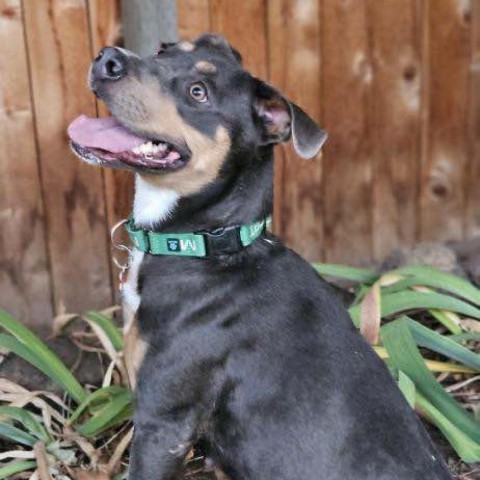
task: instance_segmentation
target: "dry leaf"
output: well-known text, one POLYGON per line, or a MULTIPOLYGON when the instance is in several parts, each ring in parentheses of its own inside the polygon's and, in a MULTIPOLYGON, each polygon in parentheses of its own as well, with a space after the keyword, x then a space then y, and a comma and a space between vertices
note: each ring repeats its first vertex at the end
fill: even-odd
POLYGON ((472 319, 464 319, 460 321, 461 328, 462 327, 466 330, 472 332, 479 332, 480 334, 480 321, 472 319))
POLYGON ((361 333, 370 345, 376 345, 379 341, 379 337, 381 317, 381 308, 380 287, 379 283, 375 283, 364 298, 360 306, 360 331, 361 333))
POLYGON ((94 472, 83 470, 77 469, 73 471, 73 472, 75 480, 111 480, 111 477, 105 472, 94 472))

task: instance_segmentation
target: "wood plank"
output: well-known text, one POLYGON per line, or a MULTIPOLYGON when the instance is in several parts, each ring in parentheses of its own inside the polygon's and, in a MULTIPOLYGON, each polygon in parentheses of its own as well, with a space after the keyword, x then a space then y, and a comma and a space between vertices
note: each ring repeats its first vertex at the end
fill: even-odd
POLYGON ((210 0, 210 9, 211 27, 212 31, 219 33, 225 36, 232 45, 239 50, 243 57, 245 67, 250 70, 253 74, 262 78, 267 78, 267 53, 265 23, 266 14, 265 7, 263 0, 248 0, 236 1, 210 0))
POLYGON ((371 200, 372 170, 371 126, 369 120, 369 112, 371 105, 373 72, 370 59, 366 4, 365 0, 342 2, 335 0, 323 0, 323 107, 325 128, 331 137, 327 140, 323 162, 324 170, 324 229, 325 257, 328 262, 339 262, 353 264, 363 264, 371 258, 372 250, 372 204, 371 200))
POLYGON ((86 76, 91 58, 86 6, 84 1, 54 0, 24 0, 27 39, 32 77, 34 107, 48 223, 48 237, 52 269, 56 311, 81 311, 108 306, 112 301, 104 199, 101 171, 81 163, 69 150, 66 133, 68 123, 80 114, 95 115, 95 101, 86 88, 86 76))
POLYGON ((371 37, 374 78, 373 87, 375 91, 372 114, 374 178, 373 185, 373 245, 374 257, 379 261, 401 246, 410 246, 415 242, 418 177, 420 165, 420 143, 421 121, 420 115, 421 95, 421 14, 418 0, 392 0, 388 2, 370 2, 368 15, 371 26, 371 37))
MULTIPOLYGON (((321 99, 320 3, 316 0, 280 0, 268 3, 268 41, 270 81, 291 100, 298 104, 321 125, 321 99)), ((276 150, 275 231, 290 245, 308 259, 318 261, 322 259, 323 229, 322 166, 319 159, 308 161, 301 160, 290 146, 276 150)))
POLYGON ((478 188, 480 176, 480 2, 473 2, 472 7, 472 50, 471 61, 470 98, 469 104, 470 108, 469 116, 470 122, 469 128, 470 154, 470 162, 468 166, 468 179, 466 222, 466 233, 468 237, 480 236, 480 188, 478 188))
POLYGON ((178 35, 180 39, 193 40, 200 35, 210 31, 210 10, 209 0, 177 0, 178 35))
POLYGON ((29 326, 39 328, 50 323, 53 314, 48 255, 45 237, 45 220, 35 142, 29 80, 20 0, 0 0, 0 41, 2 45, 2 53, 0 57, 0 151, 0 208, 2 224, 0 231, 0 305, 29 326))
POLYGON ((425 79, 425 114, 426 121, 423 134, 423 151, 420 198, 420 239, 426 241, 441 241, 458 240, 463 237, 464 227, 466 164, 468 144, 467 139, 467 113, 470 57, 471 11, 471 2, 462 0, 428 0, 425 4, 424 18, 425 26, 425 62, 430 72, 425 79))
MULTIPOLYGON (((89 0, 89 19, 91 34, 91 57, 95 57, 100 49, 108 45, 118 45, 121 41, 121 9, 120 0, 89 0)), ((109 230, 122 219, 126 218, 130 214, 134 190, 134 178, 132 172, 124 170, 103 169, 105 192, 105 198, 107 213, 107 225, 109 230)), ((118 267, 111 262, 112 282, 116 296, 118 297, 118 267)), ((97 100, 97 114, 102 117, 109 116, 108 110, 103 102, 97 100)))

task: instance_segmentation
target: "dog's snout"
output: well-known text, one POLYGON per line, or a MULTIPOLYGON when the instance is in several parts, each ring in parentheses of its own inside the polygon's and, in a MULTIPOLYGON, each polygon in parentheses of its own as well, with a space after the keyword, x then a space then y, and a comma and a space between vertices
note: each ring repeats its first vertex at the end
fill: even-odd
POLYGON ((125 76, 127 72, 127 57, 122 50, 114 47, 106 47, 101 50, 95 59, 92 66, 92 75, 93 79, 104 80, 117 80, 125 76))

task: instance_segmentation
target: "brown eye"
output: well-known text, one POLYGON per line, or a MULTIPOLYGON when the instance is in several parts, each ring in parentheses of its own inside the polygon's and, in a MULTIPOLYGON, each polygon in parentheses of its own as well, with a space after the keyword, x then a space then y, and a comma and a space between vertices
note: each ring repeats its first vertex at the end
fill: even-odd
POLYGON ((199 83, 195 83, 190 86, 189 92, 191 97, 198 102, 202 103, 207 101, 207 94, 206 89, 203 84, 199 83))

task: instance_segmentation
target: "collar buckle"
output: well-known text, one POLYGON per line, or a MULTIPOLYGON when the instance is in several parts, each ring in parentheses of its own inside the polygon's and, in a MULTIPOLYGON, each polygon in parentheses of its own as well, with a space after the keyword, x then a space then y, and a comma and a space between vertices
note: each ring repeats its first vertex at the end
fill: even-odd
POLYGON ((244 248, 241 239, 239 226, 230 226, 228 227, 222 227, 209 231, 203 231, 197 232, 204 236, 207 249, 207 254, 226 254, 238 252, 244 248))

